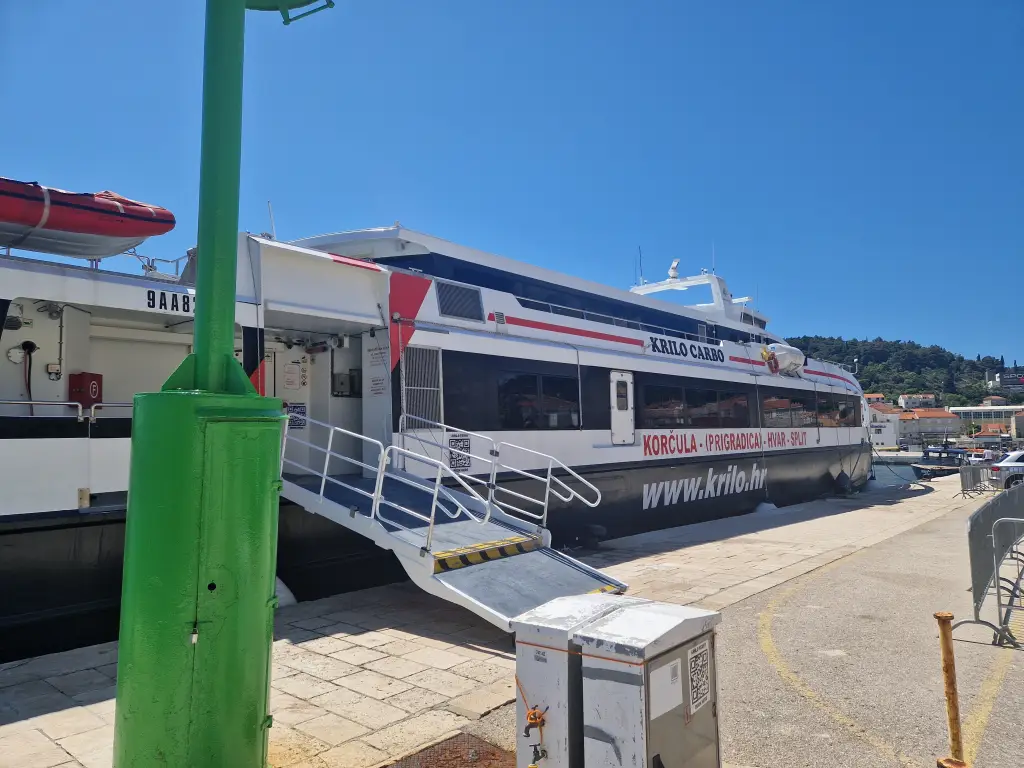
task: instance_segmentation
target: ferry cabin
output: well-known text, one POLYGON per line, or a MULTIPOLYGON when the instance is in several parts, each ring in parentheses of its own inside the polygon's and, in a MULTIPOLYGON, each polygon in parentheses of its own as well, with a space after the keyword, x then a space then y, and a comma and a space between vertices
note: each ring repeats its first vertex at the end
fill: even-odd
MULTIPOLYGON (((488 455, 500 444, 506 466, 544 470, 548 453, 574 469, 602 492, 599 507, 554 502, 547 520, 556 543, 611 536, 748 512, 760 503, 791 504, 866 482, 870 461, 860 388, 849 371, 809 359, 794 376, 781 375, 766 350, 782 340, 767 330, 767 319, 732 297, 723 279, 707 274, 671 284, 709 284, 714 301, 694 308, 600 285, 467 248, 399 227, 329 235, 289 244, 244 234, 239 239, 236 354, 257 390, 283 398, 289 418, 284 470, 293 475, 361 476, 372 459, 364 436, 440 459, 458 475, 487 479, 488 455)), ((68 635, 68 616, 87 617, 79 642, 91 642, 87 624, 116 623, 134 393, 157 389, 191 348, 195 303, 191 263, 180 279, 126 274, 9 256, 1 259, 0 454, 6 492, 0 504, 0 573, 10 597, 0 618, 0 644, 9 644, 28 624, 68 635)), ((343 528, 282 501, 278 573, 300 600, 372 584, 382 570, 354 567, 375 557, 373 550, 343 528)), ((493 479, 512 492, 535 496, 534 482, 511 470, 493 479)), ((426 475, 433 470, 412 460, 403 469, 426 475)))
MULTIPOLYGON (((767 319, 732 296, 722 278, 705 274, 640 288, 644 293, 703 284, 711 288, 712 302, 691 307, 609 287, 468 248, 399 227, 321 236, 297 242, 293 246, 332 254, 332 267, 344 270, 373 267, 388 271, 389 371, 364 354, 363 378, 377 383, 378 394, 364 391, 364 431, 384 441, 404 441, 473 473, 483 473, 484 465, 447 449, 450 445, 480 456, 492 439, 550 453, 578 471, 601 490, 603 500, 596 510, 576 505, 552 515, 549 524, 557 540, 622 534, 747 512, 761 502, 791 504, 866 482, 870 464, 861 389, 852 374, 837 365, 809 359, 796 376, 778 375, 762 353, 781 339, 767 330, 767 319), (384 376, 390 379, 390 403, 383 403, 384 376)), ((348 293, 337 306, 352 306, 348 293)))

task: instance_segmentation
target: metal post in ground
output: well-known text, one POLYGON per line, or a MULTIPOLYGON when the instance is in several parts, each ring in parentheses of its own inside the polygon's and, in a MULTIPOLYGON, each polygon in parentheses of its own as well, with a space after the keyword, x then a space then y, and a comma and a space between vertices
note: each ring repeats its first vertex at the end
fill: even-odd
POLYGON ((259 396, 234 357, 235 286, 240 170, 244 20, 246 8, 280 10, 288 23, 288 9, 310 5, 314 0, 208 0, 206 13, 195 348, 158 392, 135 396, 119 647, 114 757, 115 768, 258 766, 266 765, 270 662, 273 622, 282 418, 281 400, 259 396))
POLYGON ((952 633, 953 614, 949 612, 938 612, 933 615, 938 623, 939 631, 940 649, 946 704, 950 756, 937 761, 937 768, 966 768, 963 748, 952 633))

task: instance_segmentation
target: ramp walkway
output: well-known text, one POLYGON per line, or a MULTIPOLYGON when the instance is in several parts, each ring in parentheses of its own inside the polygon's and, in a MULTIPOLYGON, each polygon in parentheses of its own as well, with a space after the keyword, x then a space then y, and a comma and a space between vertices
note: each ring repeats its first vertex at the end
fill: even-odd
MULTIPOLYGON (((512 618, 557 597, 594 592, 623 592, 628 587, 623 583, 552 548, 546 524, 551 498, 564 502, 577 501, 592 507, 600 502, 600 491, 552 456, 474 435, 490 445, 485 457, 437 442, 440 457, 428 455, 430 447, 421 433, 415 449, 381 442, 316 420, 306 419, 309 433, 317 435, 307 440, 286 429, 282 465, 282 496, 310 512, 325 517, 374 541, 377 545, 394 553, 414 583, 427 592, 462 606, 507 631, 512 618), (529 478, 539 491, 533 494, 501 488, 493 481, 498 472, 529 478), (529 454, 531 463, 545 466, 541 470, 511 466, 501 457, 510 453, 529 454), (339 453, 334 446, 358 444, 362 459, 339 453), (451 468, 451 464, 484 467, 483 473, 472 474, 451 468), (460 455, 460 460, 450 461, 450 454, 460 455)), ((443 432, 455 431, 441 423, 435 426, 443 432)))

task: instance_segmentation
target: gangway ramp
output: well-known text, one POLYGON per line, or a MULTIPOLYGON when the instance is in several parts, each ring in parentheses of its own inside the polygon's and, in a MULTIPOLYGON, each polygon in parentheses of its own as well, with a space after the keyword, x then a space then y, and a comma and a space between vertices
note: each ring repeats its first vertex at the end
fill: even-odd
MULTIPOLYGON (((464 607, 508 632, 513 617, 558 597, 595 592, 625 592, 627 585, 552 548, 550 533, 545 526, 549 499, 515 493, 516 506, 499 500, 501 489, 491 482, 453 470, 444 461, 409 448, 382 443, 339 427, 307 419, 324 440, 308 440, 286 430, 282 467, 282 496, 312 513, 319 514, 374 541, 381 548, 393 551, 414 583, 427 592, 464 607), (373 463, 334 451, 334 445, 353 442, 372 444, 378 459, 373 463), (540 508, 536 514, 525 509, 531 501, 540 508), (430 471, 417 474, 408 470, 413 466, 430 471), (302 450, 289 452, 289 444, 302 446, 302 450)), ((552 458, 546 470, 528 471, 549 494, 564 502, 576 497, 595 507, 601 495, 594 487, 552 458), (556 466, 575 475, 573 488, 544 474, 556 466)), ((492 461, 499 464, 501 445, 491 450, 492 461)))

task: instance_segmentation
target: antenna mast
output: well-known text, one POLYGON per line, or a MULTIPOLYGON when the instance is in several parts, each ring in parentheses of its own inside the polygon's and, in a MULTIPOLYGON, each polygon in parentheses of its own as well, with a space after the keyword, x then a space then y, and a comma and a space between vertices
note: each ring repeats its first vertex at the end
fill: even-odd
POLYGON ((639 284, 642 285, 644 284, 643 272, 642 257, 642 249, 638 244, 639 264, 639 284))
POLYGON ((276 229, 272 207, 271 201, 267 200, 268 210, 271 226, 271 230, 272 238, 276 241, 276 229))

